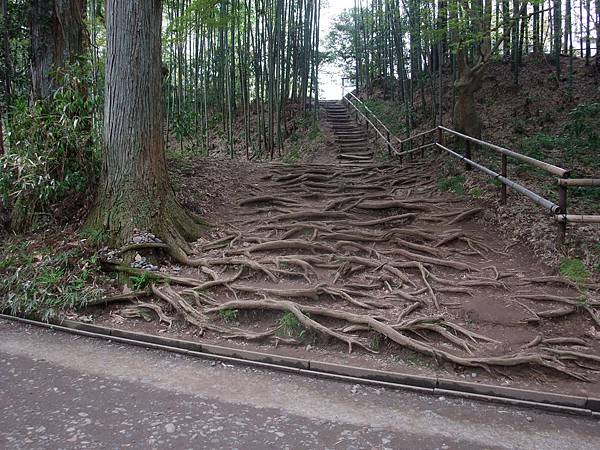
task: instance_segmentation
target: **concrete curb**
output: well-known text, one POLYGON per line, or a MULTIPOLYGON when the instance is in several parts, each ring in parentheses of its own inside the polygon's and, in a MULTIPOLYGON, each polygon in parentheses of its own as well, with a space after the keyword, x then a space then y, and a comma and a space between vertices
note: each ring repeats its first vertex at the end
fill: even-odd
POLYGON ((516 406, 537 408, 557 412, 588 416, 600 417, 600 398, 567 395, 549 392, 514 388, 447 379, 436 377, 430 377, 364 368, 271 354, 171 338, 118 329, 69 320, 65 320, 47 323, 0 314, 0 319, 8 320, 59 331, 149 348, 168 351, 203 358, 215 359, 274 370, 290 372, 310 376, 399 389, 428 394, 449 396, 472 400, 500 403, 516 406))

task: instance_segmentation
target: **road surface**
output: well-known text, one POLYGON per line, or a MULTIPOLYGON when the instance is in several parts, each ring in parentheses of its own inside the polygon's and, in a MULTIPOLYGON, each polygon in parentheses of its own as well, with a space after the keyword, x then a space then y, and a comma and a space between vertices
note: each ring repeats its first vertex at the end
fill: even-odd
POLYGON ((404 448, 435 449, 476 448, 555 449, 600 449, 600 422, 596 419, 559 415, 546 412, 375 388, 219 363, 60 333, 0 320, 0 449, 136 448, 143 449, 202 449, 397 449, 404 448))

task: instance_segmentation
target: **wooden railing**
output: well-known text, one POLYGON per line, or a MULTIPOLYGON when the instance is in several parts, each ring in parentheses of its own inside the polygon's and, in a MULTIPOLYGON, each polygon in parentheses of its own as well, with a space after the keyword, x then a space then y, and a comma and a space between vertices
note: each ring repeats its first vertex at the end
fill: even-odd
POLYGON ((343 102, 356 116, 357 121, 363 120, 367 128, 371 127, 386 145, 389 155, 398 158, 401 164, 405 157, 413 158, 418 152, 422 158, 426 149, 436 148, 465 163, 466 170, 476 169, 482 172, 501 183, 500 190, 500 204, 506 204, 508 188, 520 193, 552 214, 558 225, 558 239, 559 243, 564 241, 568 223, 600 223, 600 215, 568 214, 568 187, 600 187, 600 178, 573 179, 569 178, 571 171, 494 144, 472 137, 441 125, 431 129, 403 139, 394 136, 378 117, 357 97, 350 92, 344 95, 343 102), (554 177, 558 191, 558 204, 538 194, 508 177, 508 158, 522 162, 541 170, 554 177), (473 144, 500 154, 501 160, 501 170, 499 174, 483 164, 474 161, 472 149, 473 144), (464 155, 446 146, 446 134, 458 139, 464 144, 464 155))

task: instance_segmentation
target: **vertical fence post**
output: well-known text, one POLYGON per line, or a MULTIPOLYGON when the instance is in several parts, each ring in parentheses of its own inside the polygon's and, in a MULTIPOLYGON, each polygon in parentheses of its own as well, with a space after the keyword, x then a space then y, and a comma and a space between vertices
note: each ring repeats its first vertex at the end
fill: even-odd
POLYGON ((388 151, 388 155, 391 156, 392 152, 392 147, 390 139, 390 133, 388 129, 387 134, 388 151))
POLYGON ((560 184, 560 180, 558 185, 559 195, 559 200, 560 214, 563 215, 563 220, 558 222, 558 244, 561 245, 564 243, 566 235, 567 223, 566 218, 568 205, 567 202, 567 186, 560 184))
POLYGON ((424 156, 425 149, 423 148, 425 144, 425 140, 426 136, 427 135, 423 134, 421 140, 421 148, 420 155, 422 159, 424 156))
POLYGON ((437 143, 444 145, 443 138, 443 130, 438 125, 437 134, 437 143))
MULTIPOLYGON (((502 183, 501 186, 501 198, 500 202, 502 205, 506 205, 507 201, 507 188, 506 184, 502 183)), ((506 154, 502 154, 501 159, 502 157, 502 160, 501 175, 506 178, 507 176, 507 158, 506 154)))

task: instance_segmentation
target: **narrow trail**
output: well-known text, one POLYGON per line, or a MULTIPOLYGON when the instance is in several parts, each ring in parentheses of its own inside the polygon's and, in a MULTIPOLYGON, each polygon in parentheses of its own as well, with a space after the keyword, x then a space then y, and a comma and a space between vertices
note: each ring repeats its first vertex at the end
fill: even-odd
POLYGON ((436 175, 445 161, 436 157, 404 163, 377 164, 366 136, 337 103, 324 105, 337 143, 329 150, 338 164, 262 165, 255 181, 246 185, 236 207, 230 209, 221 224, 227 231, 197 244, 186 266, 159 278, 169 283, 153 285, 154 302, 139 302, 118 311, 125 318, 144 318, 151 314, 167 325, 181 318, 200 333, 222 337, 297 345, 306 342, 308 334, 314 345, 373 353, 381 351, 392 358, 400 351, 408 350, 462 367, 482 368, 495 376, 531 376, 558 382, 573 379, 599 384, 600 359, 600 300, 597 286, 578 285, 553 275, 525 248, 501 237, 493 227, 478 221, 486 209, 437 189, 436 175))
POLYGON ((337 159, 341 165, 367 165, 373 163, 374 151, 369 145, 366 131, 354 121, 344 106, 337 102, 322 102, 326 113, 326 119, 332 129, 336 143, 339 147, 337 150, 337 159))

